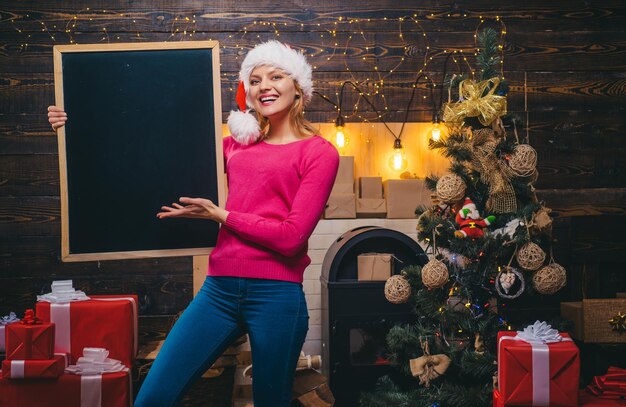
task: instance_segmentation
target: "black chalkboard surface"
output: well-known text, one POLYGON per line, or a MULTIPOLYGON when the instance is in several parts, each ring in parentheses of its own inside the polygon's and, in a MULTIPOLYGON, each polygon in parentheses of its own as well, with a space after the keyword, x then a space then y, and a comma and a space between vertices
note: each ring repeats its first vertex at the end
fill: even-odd
POLYGON ((79 261, 207 254, 216 243, 218 227, 216 222, 194 219, 157 219, 156 214, 162 205, 170 205, 182 196, 207 198, 218 204, 223 204, 224 196, 219 59, 218 43, 214 41, 193 42, 60 46, 54 47, 56 103, 68 113, 68 123, 59 130, 59 152, 61 184, 62 249, 63 261, 79 261))

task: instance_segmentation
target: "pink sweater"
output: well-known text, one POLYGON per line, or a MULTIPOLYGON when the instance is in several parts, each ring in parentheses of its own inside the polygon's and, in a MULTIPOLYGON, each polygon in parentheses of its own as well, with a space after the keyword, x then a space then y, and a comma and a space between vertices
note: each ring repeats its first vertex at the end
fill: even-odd
POLYGON ((269 144, 263 141, 247 146, 239 144, 231 137, 224 138, 224 160, 228 183, 228 195, 225 209, 230 212, 219 232, 216 246, 210 255, 208 276, 232 276, 279 280, 302 283, 304 269, 312 262, 307 254, 308 241, 325 207, 337 173, 339 162, 338 152, 332 144, 318 135, 307 139, 280 145, 269 144))

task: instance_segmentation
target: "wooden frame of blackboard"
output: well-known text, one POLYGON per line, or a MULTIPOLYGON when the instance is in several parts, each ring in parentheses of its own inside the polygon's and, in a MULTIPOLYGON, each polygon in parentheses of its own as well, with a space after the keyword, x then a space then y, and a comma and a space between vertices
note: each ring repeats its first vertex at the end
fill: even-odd
MULTIPOLYGON (((188 41, 184 42, 127 43, 107 44, 88 44, 55 46, 53 51, 54 65, 55 95, 55 104, 65 110, 63 76, 63 54, 72 53, 94 53, 105 52, 183 50, 209 50, 211 54, 213 80, 212 81, 213 107, 215 142, 215 156, 217 195, 217 204, 221 206, 225 203, 225 183, 222 145, 221 100, 219 46, 218 41, 188 41)), ((84 253, 73 253, 70 244, 70 225, 68 205, 69 201, 66 141, 66 131, 64 126, 57 130, 58 140, 60 181, 61 219, 61 260, 65 262, 147 258, 182 256, 204 256, 210 253, 213 247, 202 247, 146 250, 113 251, 84 253)))

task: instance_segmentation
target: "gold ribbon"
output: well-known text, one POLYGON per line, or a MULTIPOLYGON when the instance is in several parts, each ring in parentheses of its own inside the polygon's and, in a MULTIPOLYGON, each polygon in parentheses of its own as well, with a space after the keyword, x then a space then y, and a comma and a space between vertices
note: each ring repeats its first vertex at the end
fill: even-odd
POLYGON ((445 105, 443 118, 445 122, 455 125, 460 125, 466 117, 477 117, 482 125, 488 126, 499 117, 506 114, 507 108, 507 104, 506 97, 502 96, 494 95, 495 90, 498 86, 500 82, 499 78, 495 77, 484 81, 477 82, 472 79, 466 79, 459 84, 459 92, 460 102, 452 102, 445 105), (492 85, 486 95, 482 96, 486 89, 492 85))
POLYGON ((451 359, 446 355, 442 354, 436 355, 424 355, 410 361, 410 369, 414 377, 419 378, 421 384, 425 384, 425 387, 429 387, 431 381, 437 378, 445 373, 451 363, 451 359))
POLYGON ((612 330, 617 332, 621 334, 621 333, 626 332, 626 314, 621 313, 623 312, 619 312, 609 320, 609 324, 613 327, 612 330))

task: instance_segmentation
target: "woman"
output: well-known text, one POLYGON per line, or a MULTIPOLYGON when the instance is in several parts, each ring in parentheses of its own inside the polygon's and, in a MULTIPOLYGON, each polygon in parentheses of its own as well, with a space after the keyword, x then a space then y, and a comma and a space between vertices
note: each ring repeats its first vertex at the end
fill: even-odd
MULTIPOLYGON (((204 285, 171 330, 139 392, 134 406, 172 406, 179 400, 187 387, 204 373, 233 341, 245 333, 249 333, 254 367, 253 394, 255 407, 285 407, 289 405, 294 371, 308 328, 308 312, 302 287, 303 273, 310 260, 307 254, 307 242, 320 217, 335 179, 339 161, 338 153, 330 143, 318 135, 303 114, 304 105, 312 98, 312 69, 302 54, 277 41, 270 41, 259 45, 248 53, 242 64, 237 99, 242 112, 231 112, 228 122, 232 136, 224 138, 224 159, 228 182, 228 198, 224 209, 207 199, 182 197, 179 202, 161 208, 157 218, 187 217, 208 219, 222 223, 215 248, 209 258, 209 268, 204 285), (255 110, 258 120, 246 109, 247 105, 255 110)), ((68 118, 62 110, 50 106, 49 119, 54 129, 63 125, 68 118)))

